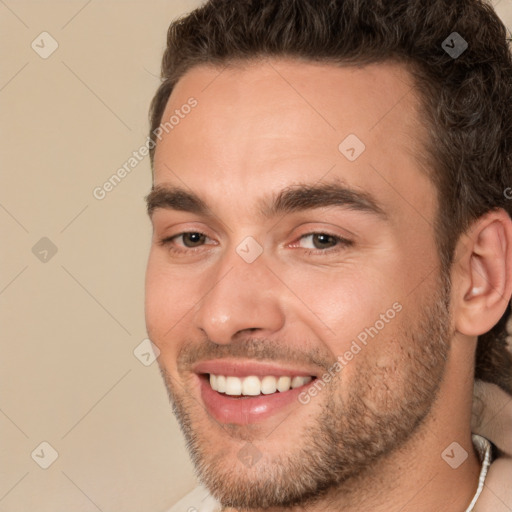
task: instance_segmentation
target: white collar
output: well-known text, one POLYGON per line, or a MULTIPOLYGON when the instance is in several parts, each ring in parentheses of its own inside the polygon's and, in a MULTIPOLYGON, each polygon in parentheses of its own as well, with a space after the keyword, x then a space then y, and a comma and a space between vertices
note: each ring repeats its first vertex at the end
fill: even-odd
POLYGON ((472 440, 479 457, 482 464, 479 479, 478 488, 470 504, 464 512, 472 512, 477 501, 483 489, 485 480, 491 461, 491 443, 483 437, 476 434, 472 434, 472 440))

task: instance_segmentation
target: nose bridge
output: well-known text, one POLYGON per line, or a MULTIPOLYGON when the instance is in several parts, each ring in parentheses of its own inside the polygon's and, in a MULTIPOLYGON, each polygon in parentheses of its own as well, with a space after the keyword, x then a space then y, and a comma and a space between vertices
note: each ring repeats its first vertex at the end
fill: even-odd
POLYGON ((224 255, 212 275, 205 295, 198 305, 194 315, 194 325, 205 332, 212 342, 228 344, 239 331, 250 329, 258 329, 269 332, 279 330, 284 322, 283 312, 276 294, 272 291, 276 283, 272 282, 272 274, 265 264, 265 259, 261 254, 254 259, 256 246, 252 240, 244 240, 237 248, 230 251, 229 255, 224 255))

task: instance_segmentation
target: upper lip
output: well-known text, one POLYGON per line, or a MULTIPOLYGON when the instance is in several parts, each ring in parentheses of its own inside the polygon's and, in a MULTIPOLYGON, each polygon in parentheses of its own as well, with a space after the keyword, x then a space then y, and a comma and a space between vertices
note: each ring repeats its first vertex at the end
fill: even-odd
POLYGON ((216 360, 203 361, 193 366, 193 372, 200 374, 209 374, 231 376, 241 377, 254 376, 262 377, 271 375, 276 376, 308 376, 317 377, 317 372, 312 370, 295 368, 288 366, 279 365, 274 363, 269 363, 228 359, 220 359, 216 360))

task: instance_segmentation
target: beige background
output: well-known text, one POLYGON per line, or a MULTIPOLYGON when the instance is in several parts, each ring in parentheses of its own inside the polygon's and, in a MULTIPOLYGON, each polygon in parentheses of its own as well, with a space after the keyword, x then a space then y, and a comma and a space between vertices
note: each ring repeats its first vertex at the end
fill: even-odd
MULTIPOLYGON (((155 362, 147 367, 133 353, 146 336, 143 311, 143 283, 151 229, 142 202, 151 185, 148 156, 100 201, 93 196, 94 188, 102 185, 146 141, 148 105, 158 84, 157 76, 169 21, 200 3, 194 0, 58 1, 0 0, 0 42, 3 52, 0 74, 1 150, 0 225, 2 232, 0 303, 3 348, 0 357, 0 512, 113 511, 162 512, 195 486, 192 468, 155 362), (58 49, 45 60, 31 47, 32 41, 40 54, 52 48, 50 38, 39 35, 46 30, 58 43, 58 49), (51 449, 39 443, 48 442, 59 455, 46 470, 38 465, 50 460, 51 449), (46 236, 58 251, 53 255, 48 241, 39 241, 46 236)), ((512 0, 496 0, 494 4, 508 26, 512 27, 512 0)))

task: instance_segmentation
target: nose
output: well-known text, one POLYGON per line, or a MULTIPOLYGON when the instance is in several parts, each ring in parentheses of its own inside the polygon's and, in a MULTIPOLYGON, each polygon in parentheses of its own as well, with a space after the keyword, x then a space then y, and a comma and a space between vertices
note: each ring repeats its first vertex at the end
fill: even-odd
POLYGON ((205 332, 209 340, 218 344, 228 344, 243 331, 258 331, 260 335, 269 335, 280 330, 283 326, 285 321, 284 313, 279 300, 279 288, 272 273, 265 264, 262 256, 251 263, 244 261, 234 250, 217 268, 212 274, 205 287, 206 294, 200 302, 194 314, 193 321, 195 327, 205 332))

